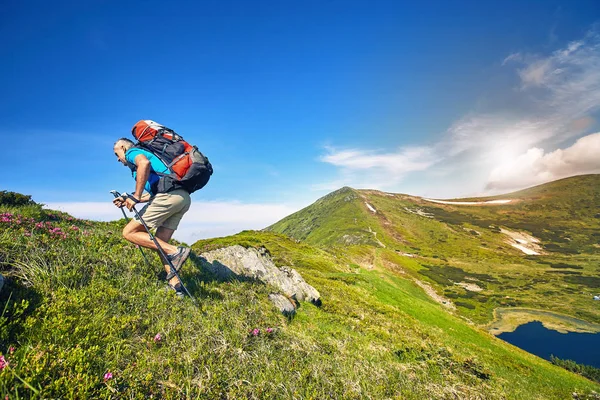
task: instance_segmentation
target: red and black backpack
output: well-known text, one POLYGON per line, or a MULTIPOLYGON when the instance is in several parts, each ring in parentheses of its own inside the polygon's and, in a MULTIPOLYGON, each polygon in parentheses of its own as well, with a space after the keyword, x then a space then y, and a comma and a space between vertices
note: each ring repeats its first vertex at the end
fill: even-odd
POLYGON ((204 187, 208 182, 213 172, 213 168, 207 157, 202 154, 196 146, 192 146, 174 131, 151 120, 140 120, 133 127, 132 134, 137 141, 136 147, 150 152, 160 159, 169 170, 170 174, 158 174, 161 178, 158 183, 157 193, 165 193, 177 189, 182 188, 190 194, 204 187))

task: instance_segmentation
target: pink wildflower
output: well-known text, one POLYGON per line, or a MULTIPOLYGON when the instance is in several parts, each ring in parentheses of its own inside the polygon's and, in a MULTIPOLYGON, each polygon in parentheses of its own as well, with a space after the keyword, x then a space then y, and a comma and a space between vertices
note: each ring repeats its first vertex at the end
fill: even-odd
POLYGON ((25 233, 24 231, 24 236, 29 237, 31 236, 31 233, 27 231, 25 233))
POLYGON ((161 341, 162 339, 162 335, 159 333, 157 333, 154 337, 153 339, 155 343, 157 343, 161 341))
POLYGON ((266 332, 269 333, 269 334, 273 332, 273 329, 269 327, 267 329, 266 327, 266 332))
POLYGON ((0 371, 4 369, 4 368, 8 366, 8 363, 3 355, 1 356, 0 357, 0 371))
POLYGON ((42 228, 44 227, 44 223, 43 222, 39 222, 35 224, 35 228, 42 228))
POLYGON ((255 329, 251 331, 252 335, 254 336, 258 336, 260 334, 260 330, 256 328, 255 329))
POLYGON ((9 349, 9 354, 13 355, 12 354, 14 353, 15 349, 13 346, 10 346, 9 349))
POLYGON ((71 230, 76 231, 80 230, 79 229, 78 227, 73 225, 72 227, 71 225, 71 230))
POLYGON ((104 382, 106 382, 111 379, 113 378, 113 374, 110 372, 108 372, 104 374, 104 382))

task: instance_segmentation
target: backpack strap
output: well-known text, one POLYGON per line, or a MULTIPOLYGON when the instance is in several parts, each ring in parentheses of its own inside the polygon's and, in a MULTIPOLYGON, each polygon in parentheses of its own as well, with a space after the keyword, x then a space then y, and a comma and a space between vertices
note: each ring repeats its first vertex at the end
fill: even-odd
MULTIPOLYGON (((134 172, 137 170, 137 166, 133 163, 129 162, 129 161, 126 154, 128 150, 125 153, 125 161, 127 166, 131 171, 133 177, 134 172)), ((136 147, 138 145, 134 145, 132 148, 136 147)))

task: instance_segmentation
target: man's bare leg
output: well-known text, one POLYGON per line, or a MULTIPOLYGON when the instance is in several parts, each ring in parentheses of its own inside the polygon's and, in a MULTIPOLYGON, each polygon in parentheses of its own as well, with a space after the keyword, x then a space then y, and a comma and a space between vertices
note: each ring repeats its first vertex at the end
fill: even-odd
MULTIPOLYGON (((175 230, 163 227, 159 227, 156 232, 155 236, 164 242, 169 242, 175 230)), ((170 272, 170 265, 161 255, 161 259, 163 262, 165 270, 168 275, 170 272)), ((178 285, 176 284, 181 282, 175 275, 168 283, 172 286, 178 285)), ((175 251, 178 251, 177 247, 175 247, 175 251)), ((169 255, 174 252, 170 252, 169 255)))
MULTIPOLYGON (((125 239, 142 247, 151 249, 158 250, 155 244, 150 238, 143 225, 132 219, 125 227, 123 230, 123 235, 125 239)), ((177 247, 170 244, 162 239, 163 238, 156 233, 155 237, 165 253, 168 254, 172 254, 178 251, 177 247)), ((174 232, 170 232, 169 239, 172 234, 174 232)))
MULTIPOLYGON (((158 251, 158 250, 155 244, 150 238, 148 233, 142 224, 132 219, 124 228, 123 233, 124 238, 129 241, 142 247, 152 249, 158 251)), ((168 243, 174 232, 174 230, 162 227, 159 227, 155 235, 154 236, 166 254, 172 254, 177 252, 178 248, 168 243)), ((160 258, 168 275, 170 272, 170 267, 167 261, 163 259, 159 252, 160 258)), ((180 281, 174 276, 169 282, 173 287, 180 281)))

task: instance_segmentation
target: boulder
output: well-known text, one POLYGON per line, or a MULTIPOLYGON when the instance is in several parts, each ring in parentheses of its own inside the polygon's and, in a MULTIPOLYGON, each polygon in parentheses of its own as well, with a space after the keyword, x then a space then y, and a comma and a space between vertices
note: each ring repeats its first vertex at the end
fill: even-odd
POLYGON ((294 315, 296 311, 296 307, 288 298, 281 294, 274 294, 269 295, 268 297, 271 302, 285 315, 290 317, 294 315))
POLYGON ((309 301, 317 305, 321 304, 320 295, 318 291, 307 283, 297 271, 289 267, 278 268, 273 262, 267 250, 263 247, 258 249, 254 248, 245 248, 239 245, 227 247, 200 254, 200 260, 204 267, 219 277, 224 279, 245 277, 258 280, 276 287, 289 297, 296 301, 309 301))
POLYGON ((289 284, 289 290, 283 292, 298 301, 308 301, 319 306, 321 305, 320 294, 316 289, 307 283, 297 271, 287 266, 283 266, 278 269, 288 278, 283 283, 289 284))

